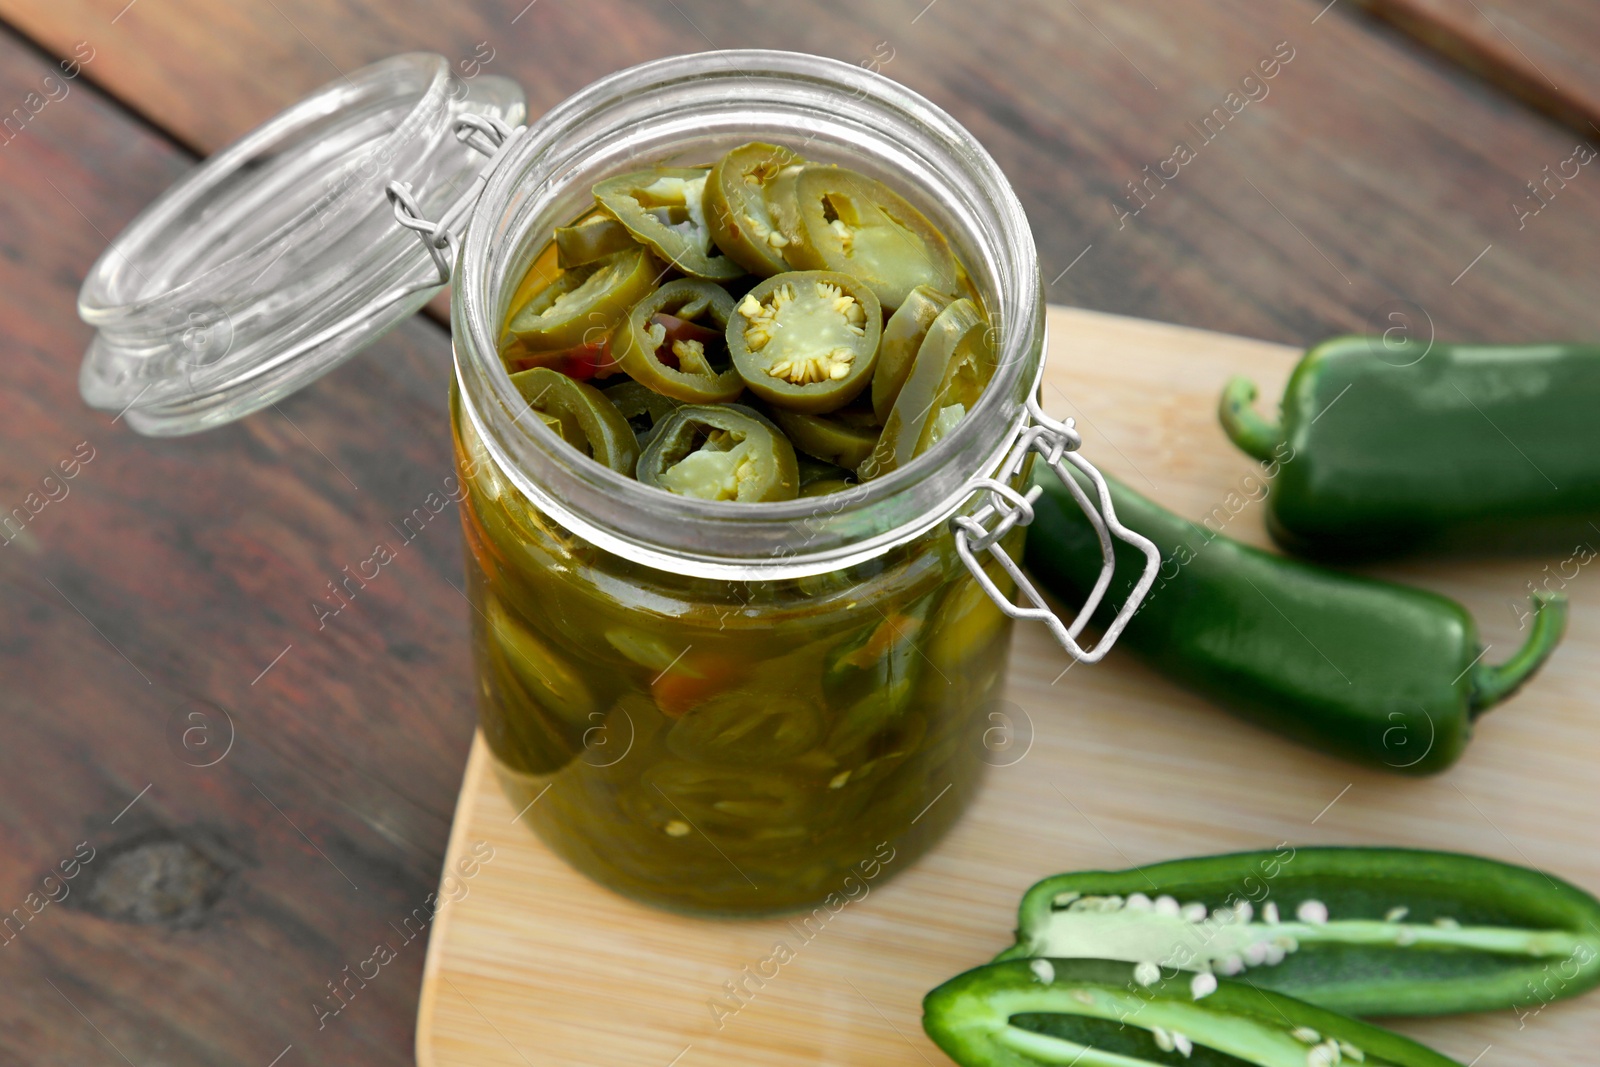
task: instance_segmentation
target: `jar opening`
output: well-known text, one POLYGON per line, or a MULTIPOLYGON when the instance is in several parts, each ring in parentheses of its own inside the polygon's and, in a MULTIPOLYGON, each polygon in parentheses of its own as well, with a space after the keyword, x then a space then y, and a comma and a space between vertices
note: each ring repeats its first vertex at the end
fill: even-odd
POLYGON ((492 178, 463 242, 453 306, 457 374, 463 408, 502 474, 559 523, 600 546, 665 570, 739 579, 797 576, 851 565, 919 535, 946 519, 963 504, 965 484, 997 468, 1025 418, 1024 401, 1037 386, 1043 343, 1043 308, 1036 254, 1024 214, 1000 168, 970 134, 935 105, 883 76, 844 63, 785 51, 706 52, 644 64, 605 78, 561 104, 532 126, 492 178), (985 301, 995 332, 998 367, 981 400, 933 450, 905 467, 843 493, 776 503, 749 504, 676 497, 603 468, 519 416, 525 407, 497 354, 497 341, 512 290, 557 225, 564 225, 590 205, 593 182, 638 166, 704 163, 750 139, 785 144, 818 161, 843 163, 889 183, 924 211, 955 245, 985 301))

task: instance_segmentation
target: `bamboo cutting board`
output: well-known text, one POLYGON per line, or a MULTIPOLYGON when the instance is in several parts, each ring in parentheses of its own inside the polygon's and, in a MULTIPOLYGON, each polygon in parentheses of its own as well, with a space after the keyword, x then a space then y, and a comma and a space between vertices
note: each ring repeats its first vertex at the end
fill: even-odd
MULTIPOLYGON (((1594 813, 1600 792, 1600 572, 1577 571, 1551 558, 1418 564, 1378 571, 1457 596, 1475 612, 1494 659, 1516 647, 1519 601, 1530 583, 1564 584, 1573 601, 1569 639, 1530 689, 1483 720, 1464 762, 1440 778, 1415 781, 1359 770, 1254 730, 1165 682, 1126 655, 1074 668, 1040 626, 1018 623, 1005 698, 1016 705, 1016 739, 990 770, 977 802, 936 850, 806 932, 784 919, 737 922, 688 919, 633 904, 584 879, 545 849, 501 794, 480 736, 469 759, 445 869, 425 970, 417 1037, 421 1067, 618 1064, 645 1067, 747 1067, 751 1064, 943 1065, 949 1062, 920 1030, 920 999, 933 986, 1007 946, 1020 893, 1038 877, 1068 869, 1121 868, 1201 853, 1310 844, 1389 844, 1471 851, 1552 871, 1592 890, 1600 889, 1600 833, 1594 813), (771 973, 775 954, 788 959, 758 987, 745 970, 771 973), (734 1002, 724 986, 732 981, 754 991, 734 1002)), ((1265 545, 1253 463, 1225 441, 1213 414, 1219 390, 1232 372, 1252 375, 1269 399, 1279 395, 1297 353, 1283 346, 1093 312, 1052 308, 1045 402, 1052 415, 1077 417, 1087 457, 1148 495, 1192 518, 1212 514, 1230 536, 1265 545)), ((1588 997, 1544 1006, 1530 993, 1526 1010, 1440 1020, 1400 1020, 1394 1026, 1475 1067, 1590 1062, 1600 1023, 1600 991, 1588 997)))

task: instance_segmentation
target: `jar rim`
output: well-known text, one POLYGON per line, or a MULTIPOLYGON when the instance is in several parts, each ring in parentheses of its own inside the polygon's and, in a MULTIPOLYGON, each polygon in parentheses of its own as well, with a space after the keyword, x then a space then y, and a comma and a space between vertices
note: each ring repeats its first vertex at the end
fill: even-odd
POLYGON ((563 526, 601 547, 660 569, 733 579, 792 577, 830 571, 874 557, 948 520, 968 497, 967 482, 997 470, 1026 421, 1025 399, 1036 393, 1042 364, 1043 303, 1034 244, 1023 210, 998 164, 962 125, 920 94, 863 67, 798 52, 731 49, 671 57, 637 65, 596 81, 533 122, 491 177, 463 238, 452 305, 456 373, 462 408, 498 469, 532 502, 563 526), (759 503, 702 500, 670 494, 610 470, 569 447, 543 426, 514 421, 526 406, 498 355, 500 305, 493 275, 495 253, 527 236, 507 230, 504 212, 530 197, 545 195, 560 182, 560 159, 543 163, 546 178, 530 191, 526 171, 547 155, 557 155, 571 132, 631 101, 690 91, 729 97, 775 85, 823 94, 833 104, 849 103, 895 125, 946 166, 961 170, 967 193, 976 190, 1005 250, 1005 263, 994 264, 1004 297, 989 309, 997 331, 997 371, 976 405, 934 449, 905 466, 849 490, 822 497, 759 503))

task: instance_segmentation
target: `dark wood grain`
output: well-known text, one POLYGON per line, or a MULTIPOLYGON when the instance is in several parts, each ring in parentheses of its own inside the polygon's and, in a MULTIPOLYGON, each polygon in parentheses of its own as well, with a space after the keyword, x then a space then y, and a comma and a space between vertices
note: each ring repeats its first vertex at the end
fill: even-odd
MULTIPOLYGON (((465 604, 457 593, 461 552, 453 507, 430 521, 409 545, 393 526, 440 488, 449 470, 446 394, 449 352, 444 333, 423 320, 396 330, 373 353, 271 411, 198 440, 147 441, 77 399, 75 366, 89 334, 73 313, 77 283, 107 240, 191 161, 78 82, 0 150, 0 366, 0 503, 9 512, 56 470, 53 500, 0 547, 6 609, 0 639, 6 715, 0 774, 0 914, 19 907, 80 841, 98 852, 67 886, 68 897, 0 935, 0 1063, 74 1065, 120 1062, 114 1047, 136 1064, 266 1064, 292 1043, 284 1063, 407 1064, 424 942, 403 943, 396 929, 433 891, 472 721, 465 604), (321 632, 312 604, 381 541, 399 556, 321 632), (198 701, 215 702, 232 715, 233 748, 213 767, 193 734, 189 754, 172 739, 198 701), (321 1030, 313 1005, 386 940, 401 951, 321 1030), (90 459, 65 481, 56 465, 84 442, 90 459)), ((0 35, 0 100, 21 102, 49 71, 48 63, 0 35)), ((211 708, 212 751, 221 752, 229 729, 211 708)))
POLYGON ((1594 48, 1600 40, 1600 6, 1579 0, 1356 0, 1362 7, 1566 125, 1585 140, 1600 139, 1600 66, 1594 48))
POLYGON ((341 71, 404 49, 427 48, 461 62, 490 47, 488 71, 518 78, 538 113, 601 74, 655 56, 715 47, 782 46, 872 64, 929 96, 976 132, 1009 173, 1034 223, 1051 300, 1302 344, 1336 331, 1388 326, 1395 300, 1421 305, 1442 337, 1500 339, 1597 335, 1600 185, 1585 173, 1530 216, 1524 185, 1571 155, 1573 138, 1480 82, 1337 6, 1233 0, 984 4, 971 0, 757 5, 699 0, 503 3, 342 0, 0 0, 0 13, 52 55, 0 38, 0 113, 18 106, 81 40, 95 52, 67 96, 45 107, 0 152, 0 507, 18 507, 81 441, 95 456, 0 554, 7 608, 0 634, 8 733, 0 757, 0 911, 17 905, 82 840, 118 869, 216 889, 203 907, 132 923, 121 880, 71 882, 81 908, 49 905, 1 950, 0 1063, 65 1064, 132 1063, 266 1064, 292 1044, 282 1063, 407 1063, 423 942, 413 942, 321 1030, 313 1005, 432 891, 472 720, 456 519, 448 508, 321 632, 312 605, 379 542, 401 543, 393 525, 441 488, 448 471, 446 334, 420 320, 278 409, 198 439, 148 442, 77 400, 76 367, 88 333, 72 311, 78 281, 108 239, 192 161, 182 146, 209 152, 341 71), (186 765, 167 736, 199 700, 226 706, 237 731, 233 750, 213 768, 186 765), (1295 57, 1207 144, 1192 130, 1285 40, 1295 57), (1124 191, 1184 140, 1196 154, 1135 216, 1124 191))

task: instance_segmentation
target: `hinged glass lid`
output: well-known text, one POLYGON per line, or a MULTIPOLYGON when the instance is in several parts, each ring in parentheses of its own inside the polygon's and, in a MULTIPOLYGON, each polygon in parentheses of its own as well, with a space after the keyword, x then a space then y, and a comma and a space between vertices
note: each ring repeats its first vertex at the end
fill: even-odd
POLYGON ((526 121, 522 89, 508 79, 485 75, 463 81, 442 56, 418 53, 387 59, 333 82, 201 164, 148 207, 102 254, 80 290, 79 315, 97 330, 81 366, 80 391, 91 406, 124 413, 136 431, 154 435, 186 434, 231 421, 273 402, 325 373, 421 307, 448 282, 448 260, 398 221, 387 190, 392 181, 408 189, 406 208, 426 219, 460 221, 471 209, 482 187, 490 139, 475 131, 503 131, 526 121))

